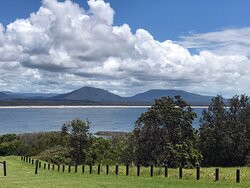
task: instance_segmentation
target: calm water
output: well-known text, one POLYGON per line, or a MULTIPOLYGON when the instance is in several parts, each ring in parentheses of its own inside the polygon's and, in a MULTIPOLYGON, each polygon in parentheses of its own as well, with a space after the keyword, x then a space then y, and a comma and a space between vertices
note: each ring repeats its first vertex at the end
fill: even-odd
MULTIPOLYGON (((79 118, 84 120, 87 119, 91 122, 90 132, 105 131, 131 131, 134 127, 134 123, 140 115, 141 113, 145 112, 148 108, 116 108, 118 107, 106 108, 101 107, 99 108, 0 108, 0 134, 9 133, 25 133, 29 132, 50 131, 55 131, 60 130, 61 126, 66 122, 71 120, 75 118, 79 118)), ((198 116, 198 118, 194 121, 193 126, 197 128, 199 124, 199 119, 201 115, 202 109, 194 109, 198 116)))

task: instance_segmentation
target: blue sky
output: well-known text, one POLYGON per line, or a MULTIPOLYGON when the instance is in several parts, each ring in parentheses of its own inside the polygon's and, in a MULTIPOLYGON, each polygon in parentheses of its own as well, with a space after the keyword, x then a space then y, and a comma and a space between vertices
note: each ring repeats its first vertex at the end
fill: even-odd
MULTIPOLYGON (((134 32, 137 28, 143 28, 147 30, 158 40, 162 41, 167 39, 178 40, 178 37, 182 35, 186 35, 190 32, 199 33, 210 32, 230 28, 237 28, 249 26, 250 14, 249 8, 250 4, 250 0, 191 0, 159 0, 155 1, 151 0, 108 0, 112 7, 116 12, 114 21, 115 25, 120 25, 124 23, 128 23, 134 32)), ((23 1, 17 0, 0 0, 0 21, 5 25, 16 20, 16 18, 27 18, 31 12, 37 11, 41 5, 41 1, 37 0, 27 0, 23 1)), ((86 9, 88 8, 86 0, 73 0, 86 9)))
POLYGON ((149 0, 76 0, 72 1, 44 0, 40 1, 36 0, 0 0, 0 55, 0 90, 9 90, 15 92, 41 92, 64 93, 85 86, 90 86, 102 88, 123 96, 128 96, 151 89, 179 89, 201 94, 210 95, 222 94, 227 97, 243 93, 250 95, 250 10, 250 0, 159 0, 155 1, 149 0))

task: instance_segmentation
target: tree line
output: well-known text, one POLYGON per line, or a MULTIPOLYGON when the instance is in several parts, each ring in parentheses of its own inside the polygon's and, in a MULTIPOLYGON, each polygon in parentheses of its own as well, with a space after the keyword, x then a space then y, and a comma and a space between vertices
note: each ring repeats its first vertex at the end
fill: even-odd
POLYGON ((71 121, 64 124, 60 132, 21 134, 23 135, 9 134, 0 136, 0 155, 23 155, 36 156, 40 159, 57 164, 114 164, 118 163, 129 164, 138 164, 147 166, 152 165, 175 167, 182 166, 191 168, 199 164, 206 166, 242 166, 250 164, 250 109, 249 98, 245 95, 231 97, 226 103, 222 96, 215 96, 207 109, 203 110, 199 128, 197 129, 193 128, 192 123, 197 116, 191 107, 179 96, 173 98, 165 97, 155 100, 155 102, 146 112, 142 114, 135 123, 135 127, 132 132, 121 136, 114 136, 108 139, 96 137, 89 132, 91 122, 77 119, 71 121))

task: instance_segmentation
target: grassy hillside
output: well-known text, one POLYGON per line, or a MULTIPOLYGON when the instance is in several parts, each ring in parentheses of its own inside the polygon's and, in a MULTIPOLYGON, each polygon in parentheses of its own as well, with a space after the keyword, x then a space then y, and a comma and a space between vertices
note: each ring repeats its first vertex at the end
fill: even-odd
POLYGON ((69 174, 66 167, 65 173, 55 171, 49 170, 39 169, 38 175, 34 175, 34 166, 28 163, 21 162, 20 157, 15 157, 0 157, 0 161, 7 160, 7 177, 3 177, 3 168, 0 169, 0 187, 3 188, 34 187, 38 188, 63 187, 87 187, 95 188, 102 187, 108 188, 117 187, 121 188, 126 187, 171 187, 175 188, 202 187, 206 188, 209 187, 250 187, 250 168, 241 168, 241 184, 235 184, 235 168, 220 168, 220 181, 214 183, 214 168, 201 168, 201 180, 197 181, 195 179, 195 170, 188 170, 184 169, 182 181, 178 179, 178 173, 177 169, 169 169, 169 178, 165 178, 163 175, 163 170, 155 169, 155 177, 149 177, 149 168, 142 168, 140 177, 136 177, 136 167, 132 168, 131 171, 130 176, 125 177, 125 167, 120 167, 120 173, 117 177, 114 173, 114 166, 110 167, 110 175, 105 175, 105 170, 103 167, 101 176, 96 174, 96 167, 93 168, 93 174, 89 175, 89 169, 87 166, 85 174, 82 174, 79 167, 78 173, 74 173, 74 167, 69 174))

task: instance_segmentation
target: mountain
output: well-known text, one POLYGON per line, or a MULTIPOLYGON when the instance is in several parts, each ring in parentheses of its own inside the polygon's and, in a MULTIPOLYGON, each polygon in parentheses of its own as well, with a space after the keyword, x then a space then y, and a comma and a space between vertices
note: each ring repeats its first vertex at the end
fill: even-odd
POLYGON ((33 104, 46 105, 54 104, 67 105, 93 104, 106 105, 151 105, 154 101, 156 99, 160 98, 164 96, 175 97, 173 96, 179 95, 187 102, 192 105, 208 105, 213 97, 209 96, 205 96, 188 92, 181 90, 165 90, 155 89, 140 93, 130 97, 122 97, 103 89, 90 87, 83 87, 68 93, 56 95, 57 94, 35 93, 13 93, 8 91, 0 92, 0 96, 1 104, 7 105, 8 104, 14 105, 17 104, 25 104, 29 105, 33 104))
POLYGON ((97 88, 89 87, 83 87, 81 88, 76 90, 69 93, 58 95, 49 99, 54 100, 69 100, 88 101, 98 101, 96 102, 105 101, 121 101, 122 99, 123 98, 106 90, 97 88))
POLYGON ((157 89, 146 91, 147 92, 137 94, 131 97, 122 97, 118 95, 112 93, 106 90, 90 87, 83 87, 79 89, 69 93, 58 95, 49 99, 54 100, 70 100, 87 101, 104 102, 108 102, 112 101, 112 102, 129 103, 130 105, 135 104, 139 102, 142 102, 139 104, 152 104, 156 98, 157 99, 166 96, 175 97, 173 96, 179 95, 186 101, 191 104, 198 105, 205 105, 209 104, 212 98, 211 96, 205 96, 188 92, 180 90, 163 90, 157 89))
POLYGON ((3 92, 0 92, 0 100, 8 100, 12 99, 12 96, 9 95, 3 92))
POLYGON ((59 94, 51 93, 17 93, 17 94, 27 98, 38 98, 36 97, 41 98, 48 98, 53 97, 59 94))
POLYGON ((7 91, 4 91, 0 92, 0 100, 9 100, 18 99, 22 99, 22 96, 18 95, 18 94, 7 91))
POLYGON ((8 91, 4 91, 0 92, 5 94, 9 96, 6 98, 11 99, 46 99, 57 95, 59 94, 49 93, 16 93, 8 91))
POLYGON ((128 97, 127 100, 131 101, 139 101, 152 102, 156 99, 160 98, 164 96, 175 97, 173 96, 179 95, 186 101, 191 104, 209 104, 212 98, 211 96, 205 96, 188 92, 181 90, 168 90, 152 89, 154 90, 145 91, 147 92, 137 94, 131 97, 128 97))

